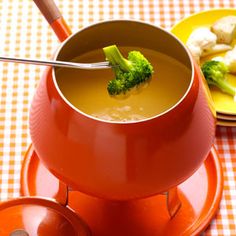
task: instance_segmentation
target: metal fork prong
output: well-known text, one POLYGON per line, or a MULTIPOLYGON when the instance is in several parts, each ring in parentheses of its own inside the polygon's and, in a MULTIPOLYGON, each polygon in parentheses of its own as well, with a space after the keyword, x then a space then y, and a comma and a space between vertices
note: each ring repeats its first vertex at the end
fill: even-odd
POLYGON ((103 66, 105 68, 114 68, 119 67, 118 63, 117 65, 112 65, 107 61, 103 62, 93 63, 90 64, 95 67, 99 66, 103 66))
POLYGON ((101 65, 102 67, 102 65, 106 66, 110 64, 109 63, 108 61, 103 61, 105 62, 98 62, 92 63, 90 64, 97 65, 101 65))
POLYGON ((90 64, 92 68, 93 67, 98 67, 102 66, 103 68, 103 66, 108 67, 113 67, 108 63, 110 62, 106 62, 104 63, 92 63, 90 64))

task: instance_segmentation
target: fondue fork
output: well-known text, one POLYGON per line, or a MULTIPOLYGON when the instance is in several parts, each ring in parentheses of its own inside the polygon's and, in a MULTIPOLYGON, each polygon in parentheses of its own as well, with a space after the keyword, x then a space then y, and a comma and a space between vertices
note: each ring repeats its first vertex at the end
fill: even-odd
POLYGON ((48 66, 61 67, 72 68, 89 70, 106 69, 107 69, 114 67, 110 65, 109 62, 103 61, 105 62, 87 63, 81 63, 73 62, 59 61, 47 60, 31 59, 25 58, 9 57, 3 56, 5 57, 0 57, 0 61, 11 62, 27 64, 41 65, 48 66))

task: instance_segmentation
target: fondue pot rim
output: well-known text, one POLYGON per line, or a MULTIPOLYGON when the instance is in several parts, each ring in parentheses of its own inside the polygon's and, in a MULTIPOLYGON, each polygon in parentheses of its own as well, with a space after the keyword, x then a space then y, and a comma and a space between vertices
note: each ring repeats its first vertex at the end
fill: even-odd
POLYGON ((64 95, 61 91, 56 80, 55 69, 53 66, 52 71, 52 77, 53 83, 56 89, 60 96, 67 105, 75 111, 91 119, 101 122, 115 124, 129 124, 140 123, 160 117, 167 114, 168 113, 178 106, 186 97, 191 89, 193 85, 195 68, 194 65, 193 59, 190 52, 189 51, 182 41, 175 36, 174 34, 167 30, 159 26, 157 26, 151 23, 140 20, 128 19, 109 19, 111 20, 107 20, 99 21, 83 27, 71 35, 63 41, 57 49, 56 53, 54 55, 54 59, 57 60, 59 54, 64 45, 66 45, 70 39, 74 37, 77 34, 81 32, 89 29, 96 26, 104 24, 115 23, 126 23, 124 22, 130 23, 130 22, 147 25, 155 28, 174 38, 183 49, 186 53, 190 62, 191 72, 191 78, 188 87, 183 95, 174 105, 169 108, 158 114, 144 119, 127 121, 117 121, 101 119, 88 114, 76 107, 71 103, 69 101, 64 95))

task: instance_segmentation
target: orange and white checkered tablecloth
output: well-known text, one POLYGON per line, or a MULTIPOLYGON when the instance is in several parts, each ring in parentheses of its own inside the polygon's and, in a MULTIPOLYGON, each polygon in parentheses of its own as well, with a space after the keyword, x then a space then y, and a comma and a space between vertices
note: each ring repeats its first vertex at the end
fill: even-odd
MULTIPOLYGON (((44 69, 43 66, 26 65, 0 62, 0 199, 1 201, 19 196, 21 165, 25 151, 30 143, 30 139, 28 129, 28 115, 30 103, 39 79, 44 69)), ((201 0, 197 1, 177 0, 61 0, 57 0, 56 2, 62 12, 64 17, 73 31, 97 21, 115 18, 126 18, 139 19, 169 28, 179 20, 195 12, 212 8, 227 7, 236 7, 236 1, 231 0, 201 0)), ((50 58, 55 49, 59 43, 56 37, 46 22, 33 2, 29 0, 0 0, 0 55, 5 55, 35 58, 50 58)), ((218 127, 216 135, 215 144, 221 160, 224 172, 224 189, 223 196, 218 214, 204 234, 207 235, 236 236, 236 128, 232 128, 218 127)))

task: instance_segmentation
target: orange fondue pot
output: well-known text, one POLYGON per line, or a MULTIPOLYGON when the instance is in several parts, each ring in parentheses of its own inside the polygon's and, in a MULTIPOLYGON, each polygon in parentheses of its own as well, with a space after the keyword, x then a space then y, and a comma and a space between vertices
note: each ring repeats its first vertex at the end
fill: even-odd
POLYGON ((210 108, 207 91, 201 73, 183 44, 172 34, 156 26, 142 22, 126 20, 107 21, 89 26, 69 36, 69 31, 61 17, 51 24, 61 41, 68 36, 55 55, 55 60, 70 60, 86 52, 113 44, 120 46, 132 46, 152 49, 166 54, 181 62, 192 71, 188 89, 181 99, 170 109, 158 115, 145 120, 125 123, 100 120, 84 113, 74 107, 62 94, 57 84, 53 67, 48 67, 42 77, 33 100, 30 115, 30 131, 33 145, 40 159, 44 164, 54 175, 74 189, 97 197, 101 197, 106 199, 123 200, 146 197, 163 192, 179 184, 191 176, 201 165, 207 156, 212 146, 215 133, 215 122, 214 111, 210 108))

